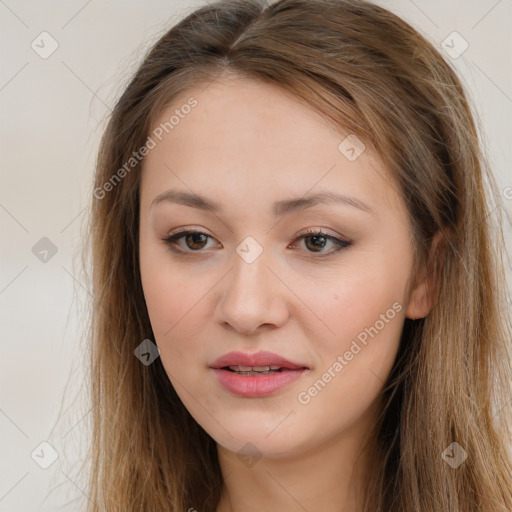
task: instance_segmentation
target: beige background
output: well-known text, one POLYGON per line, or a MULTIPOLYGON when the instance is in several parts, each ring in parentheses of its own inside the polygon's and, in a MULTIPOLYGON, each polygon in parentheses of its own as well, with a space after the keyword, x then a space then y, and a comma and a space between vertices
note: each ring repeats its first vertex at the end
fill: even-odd
MULTIPOLYGON (((84 359, 80 353, 86 296, 78 266, 82 224, 90 191, 95 153, 105 118, 147 47, 175 22, 203 1, 36 1, 0 0, 0 152, 1 156, 0 211, 1 242, 0 299, 2 338, 0 349, 0 512, 82 510, 87 499, 83 492, 83 480, 78 471, 87 441, 88 406, 83 378, 84 359), (31 250, 42 237, 50 239, 58 251, 42 263, 31 250), (44 30, 59 44, 55 52, 44 60, 30 45, 34 40, 40 52, 51 50, 50 36, 39 36, 44 30), (59 456, 47 470, 39 466, 31 457, 43 464, 51 462, 52 449, 40 442, 48 441, 59 456)), ((383 0, 379 2, 411 22, 437 46, 455 30, 470 44, 462 57, 451 61, 460 72, 476 106, 488 152, 509 215, 512 208, 511 133, 512 92, 511 75, 511 0, 383 0)), ((509 253, 512 239, 511 226, 505 224, 509 253)))

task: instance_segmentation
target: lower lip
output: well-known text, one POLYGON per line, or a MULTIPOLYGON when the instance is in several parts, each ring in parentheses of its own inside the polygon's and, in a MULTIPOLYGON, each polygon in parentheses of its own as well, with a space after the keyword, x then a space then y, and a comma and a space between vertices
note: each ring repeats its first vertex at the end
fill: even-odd
POLYGON ((302 376, 306 372, 307 368, 299 368, 301 369, 285 370, 272 374, 251 376, 241 375, 222 369, 213 369, 221 385, 230 392, 237 395, 247 397, 260 397, 270 395, 285 387, 302 376))

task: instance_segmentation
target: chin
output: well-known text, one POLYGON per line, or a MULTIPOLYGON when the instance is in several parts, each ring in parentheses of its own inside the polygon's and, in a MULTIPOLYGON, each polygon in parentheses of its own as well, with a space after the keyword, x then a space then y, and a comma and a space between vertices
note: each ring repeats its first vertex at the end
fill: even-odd
POLYGON ((273 430, 263 425, 260 427, 253 425, 250 427, 246 424, 235 425, 231 423, 224 425, 229 434, 220 427, 213 432, 209 432, 210 436, 222 447, 240 456, 251 456, 271 458, 276 458, 293 455, 301 449, 305 444, 305 439, 292 436, 289 431, 283 428, 273 430))

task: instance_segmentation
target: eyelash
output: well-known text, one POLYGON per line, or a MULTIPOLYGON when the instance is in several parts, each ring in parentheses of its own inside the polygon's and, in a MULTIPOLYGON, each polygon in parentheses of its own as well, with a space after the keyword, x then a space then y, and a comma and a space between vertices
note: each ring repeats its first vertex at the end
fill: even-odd
MULTIPOLYGON (((332 242, 338 246, 336 249, 326 253, 316 253, 312 251, 306 251, 320 258, 330 256, 338 252, 351 246, 352 242, 338 238, 323 232, 322 230, 312 229, 301 233, 293 242, 293 246, 299 240, 316 236, 320 236, 332 242)), ((183 256, 191 256, 203 252, 202 250, 193 251, 191 250, 187 251, 177 247, 176 241, 190 234, 201 234, 206 236, 209 238, 214 238, 200 231, 192 230, 184 230, 162 239, 162 241, 167 244, 172 251, 183 256)))

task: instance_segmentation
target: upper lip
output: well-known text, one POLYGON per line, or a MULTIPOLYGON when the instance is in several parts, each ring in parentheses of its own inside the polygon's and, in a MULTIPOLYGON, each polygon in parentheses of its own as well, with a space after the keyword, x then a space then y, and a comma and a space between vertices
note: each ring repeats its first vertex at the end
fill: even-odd
POLYGON ((212 368, 222 368, 228 366, 254 366, 258 367, 265 366, 278 365, 282 368, 293 369, 307 368, 307 366, 302 364, 291 361, 277 354, 266 351, 261 351, 253 354, 238 351, 234 351, 225 354, 214 361, 210 366, 212 368))

